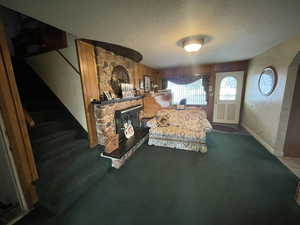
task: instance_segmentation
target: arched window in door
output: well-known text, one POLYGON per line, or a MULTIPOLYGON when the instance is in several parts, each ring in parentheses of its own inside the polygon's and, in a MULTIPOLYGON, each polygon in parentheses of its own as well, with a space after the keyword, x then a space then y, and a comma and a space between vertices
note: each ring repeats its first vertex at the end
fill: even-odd
POLYGON ((221 81, 219 95, 219 100, 224 101, 232 101, 236 100, 237 88, 237 80, 235 77, 231 76, 226 76, 228 77, 224 77, 221 81))

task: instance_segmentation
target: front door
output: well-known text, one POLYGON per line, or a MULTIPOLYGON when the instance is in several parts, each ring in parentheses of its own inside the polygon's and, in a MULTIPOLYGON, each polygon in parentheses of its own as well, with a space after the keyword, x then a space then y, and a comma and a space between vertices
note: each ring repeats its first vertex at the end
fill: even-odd
POLYGON ((239 71, 237 72, 228 72, 216 73, 216 82, 214 100, 214 105, 213 122, 218 123, 239 124, 240 114, 241 101, 243 85, 244 71, 239 71))

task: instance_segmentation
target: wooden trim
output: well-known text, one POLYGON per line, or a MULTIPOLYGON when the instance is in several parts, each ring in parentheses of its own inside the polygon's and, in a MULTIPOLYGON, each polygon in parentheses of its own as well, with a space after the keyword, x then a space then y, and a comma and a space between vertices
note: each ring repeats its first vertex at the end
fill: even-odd
POLYGON ((23 111, 26 123, 29 129, 30 128, 31 128, 35 126, 35 122, 34 121, 30 115, 24 107, 23 110, 23 111))
POLYGON ((241 71, 245 71, 248 67, 248 60, 243 60, 245 61, 239 61, 223 63, 214 64, 212 70, 217 73, 222 72, 228 72, 241 71))
POLYGON ((207 109, 207 117, 209 121, 213 121, 214 102, 215 89, 215 85, 216 73, 214 72, 212 72, 210 77, 209 78, 209 86, 210 86, 212 90, 209 91, 209 95, 207 109))
POLYGON ((33 208, 33 204, 38 200, 35 188, 32 182, 38 178, 38 174, 37 172, 31 145, 26 125, 24 114, 17 87, 6 39, 3 26, 0 23, 0 106, 9 141, 10 147, 17 169, 19 175, 20 181, 28 206, 33 208))
POLYGON ((162 69, 159 70, 160 74, 161 74, 162 78, 174 77, 178 76, 180 77, 185 76, 189 76, 198 74, 205 75, 210 75, 210 74, 212 70, 212 65, 208 64, 206 65, 201 65, 187 66, 177 67, 173 67, 162 69))
POLYGON ((69 66, 71 66, 74 71, 79 75, 80 75, 80 71, 68 60, 60 50, 56 50, 56 51, 65 61, 69 66))
POLYGON ((247 83, 248 71, 248 67, 244 72, 244 76, 243 85, 242 92, 241 101, 240 112, 239 125, 241 125, 242 118, 243 116, 243 112, 242 114, 244 107, 244 103, 246 88, 247 83))
POLYGON ((76 40, 78 59, 80 68, 81 76, 81 80, 85 109, 87 124, 88 130, 89 146, 92 147, 96 146, 98 143, 96 132, 96 126, 93 107, 91 103, 94 99, 98 100, 100 99, 99 80, 98 82, 97 69, 95 51, 94 46, 81 40, 76 40))
POLYGON ((174 77, 178 76, 180 77, 185 76, 189 76, 197 74, 212 76, 216 73, 223 72, 243 71, 247 70, 248 66, 248 60, 243 60, 245 61, 239 61, 223 63, 211 64, 202 64, 187 66, 172 67, 168 68, 160 69, 159 72, 161 79, 170 77, 174 77))

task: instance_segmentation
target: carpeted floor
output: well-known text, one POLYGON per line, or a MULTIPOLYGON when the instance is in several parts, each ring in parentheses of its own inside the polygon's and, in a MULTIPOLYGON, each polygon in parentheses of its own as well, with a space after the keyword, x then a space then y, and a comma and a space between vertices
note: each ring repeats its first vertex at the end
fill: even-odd
POLYGON ((234 134, 249 135, 250 135, 242 126, 238 125, 230 124, 226 124, 212 123, 213 129, 214 131, 219 132, 234 134))
POLYGON ((114 170, 108 173, 69 209, 54 218, 49 224, 54 225, 62 224, 67 225, 139 225, 143 224, 148 225, 217 225, 221 224, 248 225, 300 224, 300 208, 294 201, 297 178, 286 167, 250 136, 225 134, 212 132, 208 137, 208 154, 203 155, 199 153, 182 151, 143 145, 139 151, 119 170, 114 170))
POLYGON ((39 178, 35 183, 40 205, 54 214, 58 214, 71 206, 91 187, 95 185, 111 168, 109 159, 99 158, 102 148, 89 149, 88 140, 86 133, 77 121, 54 94, 30 67, 22 60, 18 59, 14 59, 14 68, 18 85, 21 95, 22 103, 29 113, 35 122, 35 126, 29 130, 30 137, 39 178))

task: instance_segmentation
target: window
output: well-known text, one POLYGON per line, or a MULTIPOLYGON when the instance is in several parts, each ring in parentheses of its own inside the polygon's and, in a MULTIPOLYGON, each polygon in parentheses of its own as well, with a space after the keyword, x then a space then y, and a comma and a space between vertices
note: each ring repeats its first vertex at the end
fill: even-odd
POLYGON ((219 100, 232 101, 236 100, 237 86, 237 82, 236 78, 232 77, 233 76, 230 76, 223 78, 221 81, 219 95, 219 100))
POLYGON ((206 94, 204 87, 202 83, 202 79, 201 79, 189 84, 176 84, 172 82, 168 81, 167 88, 171 90, 173 98, 172 103, 173 104, 179 104, 180 100, 185 99, 186 99, 186 104, 191 105, 207 105, 206 94))

